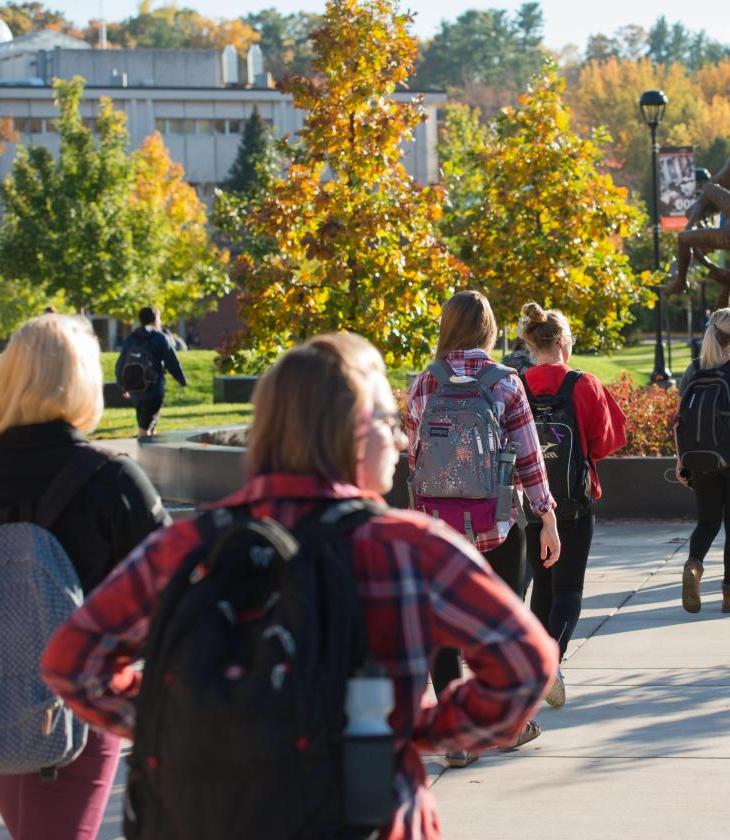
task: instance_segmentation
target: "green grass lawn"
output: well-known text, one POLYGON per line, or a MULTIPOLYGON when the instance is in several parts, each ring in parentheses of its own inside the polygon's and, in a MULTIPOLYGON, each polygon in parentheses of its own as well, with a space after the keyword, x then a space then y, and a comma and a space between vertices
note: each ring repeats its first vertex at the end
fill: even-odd
MULTIPOLYGON (((181 353, 180 358, 189 383, 185 389, 179 387, 175 381, 168 377, 166 400, 159 429, 161 433, 173 430, 239 424, 250 418, 251 406, 238 404, 214 404, 212 396, 213 364, 214 351, 195 350, 181 353)), ((609 355, 575 355, 572 364, 577 368, 594 373, 606 384, 615 380, 626 370, 638 384, 648 383, 649 375, 653 368, 654 350, 653 343, 621 350, 609 355)), ((129 408, 106 410, 94 438, 123 438, 137 435, 134 411, 130 404, 129 408)), ((673 373, 678 380, 690 362, 690 349, 683 343, 673 344, 673 373)), ((393 387, 404 388, 409 367, 401 367, 389 370, 389 379, 393 387)), ((117 353, 104 353, 102 357, 105 381, 113 380, 117 353)), ((500 358, 502 354, 495 352, 495 358, 500 358)))

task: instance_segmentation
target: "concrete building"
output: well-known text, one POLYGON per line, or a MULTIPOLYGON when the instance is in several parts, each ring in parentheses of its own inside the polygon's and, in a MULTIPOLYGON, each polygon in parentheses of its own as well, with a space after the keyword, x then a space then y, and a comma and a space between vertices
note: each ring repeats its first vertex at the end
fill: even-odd
MULTIPOLYGON (((131 146, 139 148, 144 138, 159 130, 173 159, 183 164, 187 179, 204 199, 211 199, 214 189, 226 179, 237 153, 244 124, 255 108, 279 137, 295 135, 302 126, 304 114, 293 106, 292 97, 273 88, 263 69, 261 50, 255 45, 243 59, 231 45, 222 50, 131 50, 93 49, 85 42, 48 30, 14 39, 0 28, 0 117, 11 117, 22 145, 43 145, 56 152, 59 146, 52 86, 53 79, 81 75, 88 81, 80 108, 85 125, 94 130, 102 96, 112 99, 115 108, 126 113, 131 146)), ((427 119, 415 129, 414 140, 403 145, 405 168, 423 185, 438 181, 437 138, 437 109, 445 102, 445 93, 423 93, 427 119)), ((233 297, 223 301, 217 313, 207 316, 197 327, 204 346, 217 346, 224 332, 237 326, 233 297)), ((95 327, 106 347, 115 346, 118 325, 109 319, 95 319, 95 327)), ((12 165, 16 145, 6 142, 6 152, 0 158, 0 178, 6 177, 12 165)), ((396 94, 396 99, 410 100, 414 94, 396 94)))
MULTIPOLYGON (((51 80, 81 75, 88 81, 81 112, 86 122, 93 130, 101 96, 111 98, 116 108, 126 112, 132 147, 138 147, 145 137, 157 130, 162 134, 173 158, 184 166, 187 178, 204 197, 226 178, 237 152, 243 123, 256 108, 279 136, 294 135, 303 125, 303 113, 293 107, 292 97, 268 86, 254 47, 254 61, 242 59, 228 47, 222 50, 99 50, 59 33, 46 31, 0 43, 0 116, 12 118, 22 143, 44 145, 53 150, 58 146, 51 80), (259 85, 248 84, 247 77, 259 85)), ((445 101, 445 93, 426 93, 423 97, 428 119, 416 128, 414 141, 404 145, 404 162, 409 172, 422 184, 438 181, 437 141, 437 109, 445 101)), ((0 158, 0 178, 6 174, 11 166, 14 148, 10 143, 7 153, 0 158)), ((413 94, 395 94, 398 99, 409 100, 413 94)))

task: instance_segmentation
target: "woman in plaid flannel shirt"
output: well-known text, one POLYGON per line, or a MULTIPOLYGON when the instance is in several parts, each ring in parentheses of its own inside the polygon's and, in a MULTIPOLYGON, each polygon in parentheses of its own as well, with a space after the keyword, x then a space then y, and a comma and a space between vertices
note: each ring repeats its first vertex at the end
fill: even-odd
MULTIPOLYGON (((558 561, 560 545, 554 511, 555 503, 549 489, 546 471, 532 414, 521 380, 515 374, 498 381, 492 388, 502 434, 502 446, 512 443, 517 445, 515 487, 526 496, 532 511, 542 519, 541 541, 541 558, 546 569, 558 561)), ((483 367, 494 363, 489 356, 496 339, 497 327, 491 307, 486 297, 478 291, 466 290, 456 294, 444 304, 442 312, 436 358, 446 360, 457 375, 476 376, 483 367)), ((484 556, 493 570, 506 582, 519 597, 523 597, 525 585, 526 548, 525 528, 519 507, 514 502, 509 522, 496 522, 493 530, 475 535, 475 546, 484 556)), ((415 470, 420 428, 428 398, 437 389, 437 381, 430 372, 425 371, 414 381, 408 396, 407 421, 409 464, 412 476, 415 470)), ((434 689, 438 695, 454 680, 461 677, 461 663, 458 650, 445 647, 437 653, 432 670, 434 689)), ((446 756, 451 766, 462 766, 476 759, 477 755, 459 751, 446 756)), ((541 734, 537 722, 528 721, 520 740, 523 744, 541 734)))
MULTIPOLYGON (((386 510, 353 531, 353 562, 365 620, 370 655, 393 680, 396 704, 389 720, 394 733, 397 771, 392 822, 380 835, 381 840, 439 840, 439 820, 419 754, 451 750, 480 750, 513 744, 526 719, 544 695, 557 667, 556 645, 518 599, 491 571, 480 553, 454 531, 418 512, 386 510), (443 646, 461 647, 472 676, 449 686, 436 703, 425 698, 432 651, 443 646)), ((342 334, 318 337, 284 355, 258 384, 247 464, 251 477, 238 492, 218 504, 232 507, 246 505, 255 516, 271 516, 290 528, 322 499, 369 498, 379 500, 389 490, 403 441, 394 400, 379 353, 359 336, 342 334)), ((42 661, 45 680, 82 719, 127 737, 134 736, 135 705, 141 676, 130 665, 143 655, 150 619, 163 588, 188 553, 202 542, 196 519, 180 521, 143 542, 54 637, 42 661)), ((252 783, 246 757, 241 755, 241 784, 252 783)), ((232 826, 232 836, 243 836, 246 827, 232 826)))

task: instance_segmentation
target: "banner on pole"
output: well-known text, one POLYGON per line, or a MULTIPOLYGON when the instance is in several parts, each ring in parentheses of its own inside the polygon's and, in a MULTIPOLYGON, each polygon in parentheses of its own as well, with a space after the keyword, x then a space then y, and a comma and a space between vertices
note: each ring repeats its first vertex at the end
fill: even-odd
POLYGON ((683 229, 687 222, 687 212, 695 200, 696 186, 694 168, 694 153, 692 145, 681 147, 661 147, 659 154, 659 214, 662 231, 675 231, 683 229))

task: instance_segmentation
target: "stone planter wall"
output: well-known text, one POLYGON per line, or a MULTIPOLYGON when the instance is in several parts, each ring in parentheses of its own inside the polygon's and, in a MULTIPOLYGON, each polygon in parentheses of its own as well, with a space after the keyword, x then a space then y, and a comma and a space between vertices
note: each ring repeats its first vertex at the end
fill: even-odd
POLYGON ((619 518, 654 518, 665 519, 692 518, 695 514, 694 494, 691 490, 676 482, 674 475, 675 457, 648 457, 629 456, 616 458, 608 458, 598 463, 598 471, 604 497, 596 504, 597 517, 608 519, 619 518))
POLYGON ((215 375, 213 381, 213 403, 250 403, 258 377, 245 375, 215 375))
MULTIPOLYGON (((172 433, 140 441, 139 462, 165 499, 181 504, 197 504, 218 499, 238 489, 243 482, 245 448, 241 446, 223 446, 204 442, 209 439, 205 431, 172 433)), ((692 492, 680 485, 666 482, 665 473, 673 477, 674 458, 608 458, 599 464, 599 473, 605 496, 598 504, 596 510, 598 518, 663 518, 667 519, 690 518, 694 515, 694 498, 692 492)), ((393 490, 385 497, 390 505, 400 508, 408 507, 407 480, 408 470, 406 453, 401 456, 396 472, 393 490)))

